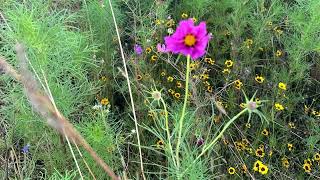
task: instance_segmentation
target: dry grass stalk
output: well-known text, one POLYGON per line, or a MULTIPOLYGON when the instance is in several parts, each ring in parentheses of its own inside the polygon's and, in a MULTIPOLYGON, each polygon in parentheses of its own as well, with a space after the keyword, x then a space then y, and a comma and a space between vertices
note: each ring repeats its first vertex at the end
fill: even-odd
POLYGON ((21 68, 21 74, 18 74, 16 70, 12 66, 6 62, 4 58, 0 58, 0 68, 6 73, 10 75, 15 78, 22 83, 24 87, 25 93, 34 109, 36 111, 46 119, 47 119, 47 123, 55 129, 64 136, 66 136, 72 139, 72 142, 82 146, 92 157, 105 171, 112 179, 120 179, 111 169, 97 154, 73 126, 55 107, 53 103, 50 99, 38 86, 37 82, 28 69, 28 62, 26 54, 23 45, 18 43, 16 46, 17 57, 19 61, 21 68))

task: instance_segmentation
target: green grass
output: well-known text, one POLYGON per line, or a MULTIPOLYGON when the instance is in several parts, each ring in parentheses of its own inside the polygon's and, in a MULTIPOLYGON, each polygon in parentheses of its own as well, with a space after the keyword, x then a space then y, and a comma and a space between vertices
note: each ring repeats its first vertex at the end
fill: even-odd
MULTIPOLYGON (((17 41, 26 46, 30 69, 40 82, 47 81, 58 109, 76 128, 105 162, 120 176, 132 179, 143 179, 142 173, 149 179, 291 179, 316 179, 320 177, 320 160, 314 157, 319 151, 320 82, 319 0, 296 0, 292 1, 270 0, 239 1, 233 0, 172 0, 168 1, 118 0, 112 1, 122 43, 132 92, 129 92, 124 71, 115 27, 108 1, 68 0, 59 1, 29 0, 19 1, 5 0, 0 6, 0 54, 11 64, 19 70, 14 47, 17 41), (164 43, 164 37, 176 29, 184 13, 198 22, 205 21, 212 36, 204 56, 196 61, 191 61, 189 88, 190 95, 185 96, 186 84, 185 79, 187 63, 185 56, 157 52, 157 43, 164 43), (246 112, 230 123, 243 108, 241 103, 247 103, 243 91, 250 98, 256 93, 255 102, 259 103, 259 114, 246 112), (259 160, 268 167, 268 174, 262 174, 253 170, 254 163, 259 160), (129 93, 132 93, 138 122, 139 134, 136 133, 129 93), (310 174, 303 169, 308 158, 312 160, 310 174), (133 48, 135 44, 141 45, 144 53, 137 55, 133 48), (144 173, 140 169, 139 147, 142 151, 144 173), (151 97, 155 91, 161 92, 161 98, 151 97), (263 151, 263 158, 255 154, 258 148, 263 151), (230 167, 235 168, 235 174, 227 172, 230 167), (277 110, 275 104, 280 104, 285 109, 277 110), (284 166, 284 157, 288 160, 289 168, 284 166), (279 83, 286 84, 286 90, 280 88, 279 83), (264 78, 263 82, 258 82, 257 76, 264 78), (201 138, 205 142, 201 145, 197 144, 201 138), (141 146, 138 145, 137 136, 141 139, 141 146), (184 99, 188 100, 183 112, 184 99), (211 143, 218 136, 216 143, 211 143), (243 172, 244 165, 248 171, 243 172), (106 99, 108 103, 101 103, 106 99)), ((12 179, 77 179, 81 178, 70 148, 60 135, 45 122, 31 107, 21 84, 6 75, 0 75, 0 176, 12 179), (25 154, 20 151, 26 144, 30 144, 29 152, 25 154)), ((108 179, 107 175, 81 147, 82 158, 76 147, 71 146, 84 179, 93 179, 85 162, 97 179, 108 179)))

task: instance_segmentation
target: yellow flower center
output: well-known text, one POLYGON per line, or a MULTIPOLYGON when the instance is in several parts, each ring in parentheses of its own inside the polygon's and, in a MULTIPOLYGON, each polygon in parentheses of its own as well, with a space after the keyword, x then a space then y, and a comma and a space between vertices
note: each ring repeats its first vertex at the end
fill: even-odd
POLYGON ((196 39, 194 35, 190 34, 189 34, 185 36, 184 43, 185 45, 190 47, 195 45, 196 41, 196 39))

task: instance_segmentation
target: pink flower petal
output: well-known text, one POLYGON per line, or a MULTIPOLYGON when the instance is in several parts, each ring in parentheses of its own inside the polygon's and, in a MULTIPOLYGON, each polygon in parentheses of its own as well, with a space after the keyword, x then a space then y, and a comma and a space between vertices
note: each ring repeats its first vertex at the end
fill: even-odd
POLYGON ((167 52, 171 52, 175 54, 181 54, 186 55, 184 56, 190 55, 193 60, 197 59, 203 56, 206 52, 206 48, 209 41, 211 37, 211 35, 207 33, 206 27, 206 23, 205 22, 201 22, 198 26, 195 26, 193 20, 191 19, 187 19, 189 20, 184 20, 180 21, 175 33, 170 36, 168 36, 164 38, 167 52), (196 40, 196 43, 191 47, 186 45, 184 42, 186 35, 191 35, 195 36, 196 40))

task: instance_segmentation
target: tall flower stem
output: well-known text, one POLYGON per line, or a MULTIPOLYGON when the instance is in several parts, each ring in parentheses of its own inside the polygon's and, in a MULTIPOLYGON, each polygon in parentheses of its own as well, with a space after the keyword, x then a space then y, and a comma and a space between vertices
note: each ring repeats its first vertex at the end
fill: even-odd
POLYGON ((179 122, 179 128, 177 144, 176 149, 176 154, 177 168, 181 167, 180 166, 179 154, 180 148, 181 139, 183 124, 184 119, 185 115, 186 108, 188 97, 189 84, 190 66, 190 55, 188 55, 187 58, 187 66, 185 78, 186 78, 185 90, 185 94, 183 107, 179 122))
POLYGON ((171 141, 170 137, 171 138, 169 127, 168 116, 168 112, 166 107, 166 103, 164 102, 163 98, 161 98, 161 102, 164 108, 165 114, 165 123, 167 136, 168 144, 171 156, 172 156, 172 160, 175 166, 176 166, 176 164, 173 151, 171 141))

